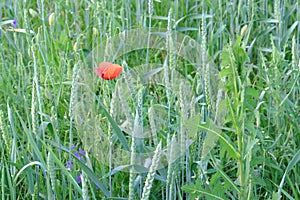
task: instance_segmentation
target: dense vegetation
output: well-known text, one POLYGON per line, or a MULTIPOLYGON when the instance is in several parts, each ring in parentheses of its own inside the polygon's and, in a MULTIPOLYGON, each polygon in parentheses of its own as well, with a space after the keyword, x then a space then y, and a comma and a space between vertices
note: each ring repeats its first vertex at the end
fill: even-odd
POLYGON ((106 1, 83 0, 73 1, 16 0, 0 2, 0 186, 1 199, 177 199, 300 199, 300 108, 300 24, 300 6, 298 0, 223 1, 169 0, 106 1), (104 61, 116 63, 123 67, 123 74, 112 80, 105 80, 94 74, 94 67, 104 61))

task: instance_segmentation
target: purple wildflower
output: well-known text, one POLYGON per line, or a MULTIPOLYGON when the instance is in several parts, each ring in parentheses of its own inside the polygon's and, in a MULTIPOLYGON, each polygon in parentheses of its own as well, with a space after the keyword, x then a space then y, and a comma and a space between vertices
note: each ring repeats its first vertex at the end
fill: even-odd
POLYGON ((77 175, 77 183, 80 184, 81 184, 82 180, 82 175, 81 173, 78 177, 77 175))
POLYGON ((83 159, 79 153, 79 152, 76 151, 74 154, 76 158, 77 158, 82 161, 83 159))
POLYGON ((14 28, 17 24, 17 22, 16 17, 11 24, 14 28))
POLYGON ((66 168, 69 168, 69 170, 72 166, 72 159, 71 159, 67 161, 66 168))
POLYGON ((76 146, 75 145, 71 145, 70 148, 72 150, 76 148, 76 146))
POLYGON ((79 153, 84 156, 86 156, 86 155, 85 151, 81 148, 79 148, 79 153))

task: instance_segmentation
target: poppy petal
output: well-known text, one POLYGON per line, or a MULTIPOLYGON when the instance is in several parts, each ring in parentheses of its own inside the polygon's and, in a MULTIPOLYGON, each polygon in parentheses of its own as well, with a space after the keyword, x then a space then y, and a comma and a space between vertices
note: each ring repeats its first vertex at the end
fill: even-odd
POLYGON ((94 70, 97 75, 106 80, 111 80, 117 77, 121 74, 122 70, 122 68, 121 66, 117 64, 113 64, 108 62, 103 62, 98 65, 100 66, 94 69, 94 70))
POLYGON ((103 74, 108 67, 112 65, 112 63, 107 62, 103 62, 99 64, 99 67, 94 68, 95 73, 99 76, 102 77, 103 75, 103 74))
POLYGON ((116 64, 112 64, 110 67, 106 68, 103 74, 102 78, 107 80, 111 80, 114 79, 120 75, 122 71, 122 67, 120 65, 116 64))

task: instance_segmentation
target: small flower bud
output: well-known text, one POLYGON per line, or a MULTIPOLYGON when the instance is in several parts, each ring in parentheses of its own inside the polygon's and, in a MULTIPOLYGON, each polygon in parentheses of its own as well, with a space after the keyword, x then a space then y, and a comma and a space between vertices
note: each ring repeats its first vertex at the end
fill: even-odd
POLYGON ((17 22, 16 17, 11 24, 14 28, 17 24, 17 22))
POLYGON ((51 28, 54 22, 55 17, 55 13, 51 13, 49 17, 49 24, 51 28))
POLYGON ((30 7, 29 12, 32 17, 38 17, 38 13, 33 9, 32 10, 30 7))
POLYGON ((241 30, 241 36, 244 36, 245 32, 246 34, 247 29, 247 25, 244 25, 241 30))
POLYGON ((97 35, 98 31, 94 26, 92 30, 93 34, 93 35, 97 35))
POLYGON ((74 52, 77 52, 78 48, 78 42, 76 41, 73 47, 74 52))

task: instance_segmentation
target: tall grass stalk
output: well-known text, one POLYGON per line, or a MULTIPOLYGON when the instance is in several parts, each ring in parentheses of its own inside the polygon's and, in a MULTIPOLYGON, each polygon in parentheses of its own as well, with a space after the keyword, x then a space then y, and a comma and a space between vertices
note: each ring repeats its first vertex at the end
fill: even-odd
POLYGON ((147 176, 144 186, 142 195, 141 200, 148 200, 150 196, 151 189, 153 184, 155 172, 156 172, 159 163, 161 152, 161 141, 157 146, 153 156, 150 168, 148 173, 147 176))
POLYGON ((134 192, 135 194, 134 187, 134 183, 136 175, 136 170, 135 172, 134 165, 135 165, 137 161, 136 160, 136 138, 135 138, 138 134, 140 130, 139 129, 139 114, 137 110, 136 113, 135 120, 133 126, 133 131, 131 139, 130 157, 130 167, 129 184, 129 190, 128 199, 131 200, 135 199, 135 197, 134 192))
POLYGON ((149 17, 148 22, 148 32, 147 45, 146 62, 146 69, 144 70, 148 71, 149 67, 149 58, 150 42, 151 33, 152 23, 152 16, 154 11, 153 0, 148 0, 148 13, 149 17))
MULTIPOLYGON (((169 72, 170 71, 169 60, 167 56, 165 61, 163 65, 164 69, 164 83, 166 88, 167 106, 167 116, 168 116, 166 121, 168 125, 167 124, 168 129, 167 138, 167 146, 170 146, 171 139, 170 130, 171 132, 170 126, 171 128, 171 88, 169 72)), ((172 41, 172 32, 171 28, 172 24, 172 9, 170 9, 168 15, 168 27, 167 32, 166 49, 169 57, 172 53, 172 49, 169 48, 171 48, 170 45, 172 41)), ((170 194, 169 193, 169 189, 171 181, 171 177, 169 176, 167 176, 166 187, 166 198, 168 199, 170 194)), ((171 169, 172 171, 171 165, 168 165, 168 174, 171 174, 171 169)), ((167 155, 170 155, 169 148, 167 150, 167 155)))

